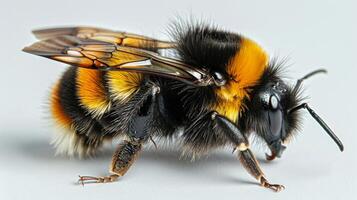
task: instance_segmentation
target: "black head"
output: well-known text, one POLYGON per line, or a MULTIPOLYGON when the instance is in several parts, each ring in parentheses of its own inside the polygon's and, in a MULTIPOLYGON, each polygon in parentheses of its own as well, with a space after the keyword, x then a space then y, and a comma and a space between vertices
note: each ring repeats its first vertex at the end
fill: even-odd
POLYGON ((286 148, 284 145, 298 128, 299 124, 300 114, 296 111, 302 108, 306 108, 315 119, 321 125, 340 147, 341 151, 343 150, 342 144, 329 128, 322 120, 306 103, 302 103, 302 98, 300 96, 301 81, 315 74, 321 72, 327 72, 324 70, 318 70, 313 72, 298 80, 298 82, 293 86, 288 85, 281 79, 280 68, 276 63, 272 63, 267 69, 264 74, 259 85, 252 89, 252 99, 248 100, 246 104, 248 111, 243 113, 242 118, 243 118, 241 126, 247 131, 254 131, 264 140, 271 150, 271 156, 267 155, 267 159, 271 160, 276 157, 280 157, 286 148))

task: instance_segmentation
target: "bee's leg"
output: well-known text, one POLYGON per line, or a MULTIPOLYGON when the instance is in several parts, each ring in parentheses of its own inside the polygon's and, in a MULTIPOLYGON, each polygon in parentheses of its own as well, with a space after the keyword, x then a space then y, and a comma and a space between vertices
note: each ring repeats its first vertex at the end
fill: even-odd
POLYGON ((231 121, 224 117, 214 112, 212 115, 212 119, 216 122, 218 127, 224 131, 219 131, 225 134, 228 139, 236 146, 234 150, 238 149, 239 159, 242 164, 249 173, 258 180, 263 187, 269 188, 277 192, 285 188, 283 185, 275 184, 270 184, 267 180, 258 163, 255 157, 249 148, 249 144, 247 138, 241 132, 231 121))
POLYGON ((113 156, 111 165, 110 170, 111 175, 100 177, 84 176, 80 176, 79 180, 82 184, 92 182, 100 183, 111 182, 118 180, 117 179, 125 174, 136 159, 141 149, 143 144, 150 138, 150 127, 151 123, 154 119, 156 108, 157 110, 156 95, 160 92, 160 88, 155 85, 150 86, 147 91, 151 93, 148 95, 144 95, 136 97, 136 101, 139 100, 144 102, 140 104, 134 103, 131 105, 133 109, 137 109, 137 114, 130 116, 125 116, 131 118, 128 124, 128 135, 130 139, 129 141, 123 141, 123 143, 119 145, 113 156), (142 106, 135 106, 140 105, 142 106))
POLYGON ((272 184, 268 182, 258 163, 255 157, 249 148, 245 149, 247 150, 240 150, 239 153, 239 159, 242 164, 250 174, 260 181, 260 184, 264 187, 271 189, 277 192, 281 191, 282 190, 286 188, 282 185, 278 184, 272 184))
POLYGON ((118 147, 115 152, 112 158, 112 161, 110 167, 110 171, 111 175, 99 177, 89 176, 79 176, 79 182, 83 183, 81 184, 93 182, 98 183, 112 182, 117 180, 117 179, 125 174, 136 159, 141 149, 142 145, 143 144, 139 141, 123 141, 118 147))

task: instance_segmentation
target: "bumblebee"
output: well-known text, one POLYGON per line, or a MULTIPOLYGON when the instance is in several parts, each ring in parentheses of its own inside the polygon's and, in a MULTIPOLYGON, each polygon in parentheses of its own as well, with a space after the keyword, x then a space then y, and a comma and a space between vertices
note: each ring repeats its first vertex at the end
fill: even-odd
POLYGON ((136 159, 145 144, 156 139, 173 139, 179 142, 183 154, 195 157, 205 154, 214 149, 228 146, 237 152, 237 156, 244 167, 264 187, 277 191, 284 189, 283 185, 269 183, 250 148, 248 139, 252 134, 261 138, 271 151, 271 155, 266 155, 268 160, 272 160, 282 155, 287 143, 300 126, 300 109, 306 109, 343 151, 343 144, 326 124, 303 99, 301 94, 302 82, 314 74, 327 72, 323 69, 314 71, 301 78, 294 84, 289 84, 282 79, 283 63, 271 58, 257 43, 247 37, 204 24, 177 24, 171 31, 173 37, 172 41, 163 41, 141 35, 98 28, 82 27, 53 28, 32 31, 39 41, 23 49, 23 51, 65 63, 71 65, 53 88, 50 100, 50 110, 57 125, 66 131, 58 137, 54 143, 58 152, 70 155, 91 156, 106 142, 118 137, 124 138, 113 154, 109 176, 80 176, 79 181, 83 183, 92 182, 102 183, 116 181, 125 174, 136 159))

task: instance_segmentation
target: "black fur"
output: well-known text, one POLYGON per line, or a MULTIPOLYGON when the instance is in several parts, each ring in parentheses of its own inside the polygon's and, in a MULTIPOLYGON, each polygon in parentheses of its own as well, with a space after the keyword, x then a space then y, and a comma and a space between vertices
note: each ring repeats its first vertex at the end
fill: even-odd
POLYGON ((208 112, 197 115, 196 119, 187 123, 184 131, 182 140, 185 148, 189 150, 189 153, 193 153, 199 155, 205 153, 211 149, 224 145, 227 141, 225 134, 221 134, 224 130, 217 126, 216 122, 212 120, 212 112, 208 112))
POLYGON ((194 66, 207 69, 212 72, 212 71, 216 71, 220 72, 225 73, 225 69, 229 61, 239 50, 241 41, 241 37, 237 34, 221 30, 202 24, 190 25, 182 23, 176 23, 173 27, 172 32, 175 42, 176 40, 178 45, 177 49, 180 56, 184 61, 194 66))

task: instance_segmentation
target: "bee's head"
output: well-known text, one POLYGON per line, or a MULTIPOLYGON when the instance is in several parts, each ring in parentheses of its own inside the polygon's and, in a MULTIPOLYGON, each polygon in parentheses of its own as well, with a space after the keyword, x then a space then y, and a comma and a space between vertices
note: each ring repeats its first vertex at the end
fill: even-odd
POLYGON ((255 127, 255 131, 265 140, 271 151, 273 156, 280 157, 285 149, 286 148, 283 144, 289 137, 297 127, 299 119, 299 116, 297 112, 293 115, 289 115, 288 110, 293 107, 297 106, 299 99, 297 95, 292 93, 293 92, 285 83, 278 79, 271 81, 264 84, 253 98, 254 107, 258 110, 254 112, 260 116, 256 122, 255 127))
POLYGON ((343 149, 342 144, 317 114, 305 103, 301 104, 302 99, 300 96, 300 88, 302 80, 316 73, 325 72, 322 70, 314 71, 314 72, 298 80, 297 84, 293 86, 288 85, 281 79, 281 75, 279 73, 279 67, 271 66, 266 71, 263 76, 259 85, 254 89, 250 100, 247 101, 247 106, 248 112, 244 112, 242 116, 243 118, 241 126, 247 131, 254 131, 265 141, 271 151, 271 156, 267 155, 267 159, 271 160, 276 157, 280 157, 286 148, 285 144, 296 130, 299 129, 300 113, 296 111, 302 108, 306 108, 335 141, 340 147, 340 149, 343 149))
POLYGON ((255 89, 252 98, 247 105, 249 112, 243 117, 247 117, 246 123, 246 127, 257 133, 266 143, 269 147, 273 156, 280 157, 285 149, 286 148, 283 144, 297 128, 299 123, 299 113, 297 112, 291 115, 288 114, 288 110, 298 105, 300 101, 297 91, 293 93, 293 90, 279 78, 277 69, 269 69, 263 76, 264 76, 260 85, 255 89))

